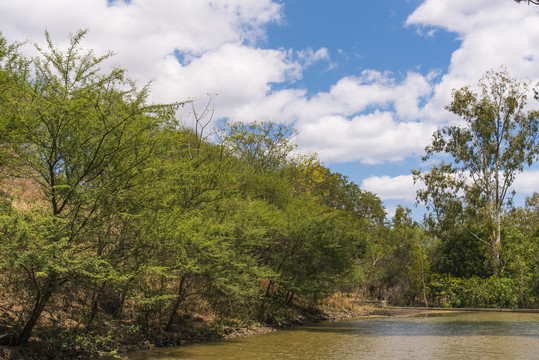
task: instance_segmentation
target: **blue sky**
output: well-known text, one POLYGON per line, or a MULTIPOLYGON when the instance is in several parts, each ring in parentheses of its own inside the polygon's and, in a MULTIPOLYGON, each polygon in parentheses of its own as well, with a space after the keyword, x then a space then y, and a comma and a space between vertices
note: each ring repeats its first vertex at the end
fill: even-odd
MULTIPOLYGON (((433 131, 455 120, 443 107, 450 102, 452 89, 475 84, 486 71, 505 65, 515 77, 535 83, 539 82, 539 6, 518 4, 512 0, 393 0, 368 1, 346 0, 321 1, 293 0, 95 0, 57 0, 53 1, 5 0, 0 3, 0 31, 11 41, 29 40, 43 44, 45 28, 62 47, 68 43, 68 35, 84 27, 91 30, 83 45, 102 53, 112 49, 116 55, 112 61, 128 69, 128 74, 142 84, 152 80, 152 101, 164 102, 199 99, 195 104, 204 104, 211 93, 217 117, 227 117, 238 121, 269 120, 291 123, 299 132, 296 141, 299 152, 316 152, 322 161, 333 170, 348 176, 363 188, 380 195, 390 215, 398 204, 414 208, 414 192, 410 170, 422 166, 420 159, 433 131)), ((535 165, 520 176, 515 183, 519 201, 539 189, 539 166, 535 165)), ((178 115, 188 123, 192 115, 187 112, 178 115)), ((423 211, 414 209, 415 218, 419 219, 423 211)), ((538 109, 539 103, 530 99, 530 106, 538 109)))
POLYGON ((379 1, 354 1, 348 0, 324 1, 290 0, 284 2, 284 23, 268 27, 266 48, 327 48, 332 60, 331 64, 320 64, 307 69, 300 84, 313 92, 324 91, 341 78, 351 74, 356 74, 365 69, 373 69, 381 71, 391 71, 397 74, 405 74, 409 69, 427 72, 433 68, 445 69, 449 66, 451 53, 459 47, 454 33, 442 32, 435 37, 423 37, 418 35, 414 27, 405 25, 406 19, 422 1, 383 0, 379 1))

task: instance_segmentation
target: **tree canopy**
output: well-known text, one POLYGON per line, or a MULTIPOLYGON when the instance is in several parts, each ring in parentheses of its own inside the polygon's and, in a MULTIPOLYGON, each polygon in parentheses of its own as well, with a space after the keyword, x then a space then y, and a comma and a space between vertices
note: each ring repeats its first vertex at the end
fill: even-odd
POLYGON ((422 181, 426 187, 418 192, 418 200, 423 202, 433 210, 433 219, 441 231, 459 224, 472 236, 482 242, 490 244, 494 275, 500 275, 500 256, 502 244, 502 212, 508 204, 510 188, 517 174, 537 160, 539 153, 539 111, 525 109, 529 89, 527 85, 511 77, 504 68, 499 71, 489 71, 479 82, 479 93, 468 87, 453 91, 453 102, 446 108, 461 118, 462 124, 449 125, 434 133, 432 143, 426 149, 425 161, 436 154, 448 154, 453 162, 434 165, 430 171, 423 173, 417 170, 413 172, 416 181, 422 181), (475 220, 475 225, 469 222, 475 220))

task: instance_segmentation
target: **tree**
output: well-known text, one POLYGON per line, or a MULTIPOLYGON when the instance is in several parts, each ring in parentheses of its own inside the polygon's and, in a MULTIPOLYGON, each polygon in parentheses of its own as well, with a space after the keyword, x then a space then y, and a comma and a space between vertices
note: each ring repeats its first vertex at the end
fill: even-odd
POLYGON ((28 69, 29 71, 29 62, 19 52, 20 43, 9 44, 0 31, 0 120, 0 141, 2 145, 0 148, 0 165, 4 165, 11 158, 10 149, 6 144, 8 134, 17 126, 13 120, 17 114, 17 108, 9 105, 14 103, 21 96, 21 92, 25 85, 28 69))
POLYGON ((485 218, 489 235, 485 236, 470 227, 466 227, 467 231, 477 239, 489 245, 491 250, 493 271, 495 275, 500 275, 500 256, 502 244, 501 214, 510 197, 509 191, 517 174, 537 160, 539 152, 539 111, 525 111, 528 88, 528 84, 517 81, 503 68, 498 71, 488 71, 479 83, 479 93, 467 86, 453 92, 453 102, 446 108, 462 119, 461 123, 446 126, 434 133, 432 143, 426 149, 425 162, 436 154, 447 154, 453 159, 450 164, 443 163, 435 166, 428 172, 413 171, 415 180, 426 183, 426 189, 418 191, 418 200, 431 206, 437 215, 436 220, 437 225, 443 225, 450 215, 453 224, 464 223, 462 215, 466 212, 466 217, 485 218))
POLYGON ((39 49, 40 55, 18 68, 8 69, 17 81, 17 93, 5 98, 6 106, 13 111, 2 117, 3 129, 9 129, 2 138, 2 146, 9 149, 13 163, 7 170, 11 176, 20 176, 37 189, 32 199, 21 199, 33 204, 29 225, 32 231, 4 246, 10 252, 1 260, 9 262, 27 277, 28 290, 33 299, 33 305, 21 330, 11 337, 0 340, 5 343, 26 344, 33 329, 52 296, 66 284, 99 271, 99 237, 101 221, 108 218, 111 203, 136 187, 141 165, 150 158, 158 130, 173 114, 175 106, 145 105, 148 89, 138 90, 121 69, 114 68, 109 72, 101 71, 100 67, 110 55, 96 56, 92 51, 82 52, 80 43, 87 31, 80 31, 71 37, 71 43, 65 52, 59 49, 46 32, 48 49, 39 49))
POLYGON ((521 306, 526 307, 537 307, 539 304, 539 193, 536 192, 531 196, 527 198, 524 207, 520 207, 512 209, 504 216, 504 228, 507 234, 504 247, 505 269, 506 276, 512 278, 515 284, 519 284, 519 294, 521 306))
POLYGON ((247 123, 226 121, 223 125, 222 130, 222 140, 224 145, 236 156, 255 169, 255 172, 262 171, 273 171, 280 168, 287 163, 287 158, 294 147, 291 143, 292 136, 296 133, 293 129, 284 124, 269 121, 265 122, 255 122, 247 123))

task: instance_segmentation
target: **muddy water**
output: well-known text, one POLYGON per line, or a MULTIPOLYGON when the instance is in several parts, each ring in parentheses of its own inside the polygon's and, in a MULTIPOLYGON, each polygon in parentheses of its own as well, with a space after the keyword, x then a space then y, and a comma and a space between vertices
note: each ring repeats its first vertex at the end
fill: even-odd
POLYGON ((175 348, 130 353, 129 360, 162 359, 315 359, 455 359, 539 359, 539 313, 454 312, 450 313, 426 314, 407 317, 370 317, 351 320, 323 323, 237 339, 210 343, 188 345, 175 348))

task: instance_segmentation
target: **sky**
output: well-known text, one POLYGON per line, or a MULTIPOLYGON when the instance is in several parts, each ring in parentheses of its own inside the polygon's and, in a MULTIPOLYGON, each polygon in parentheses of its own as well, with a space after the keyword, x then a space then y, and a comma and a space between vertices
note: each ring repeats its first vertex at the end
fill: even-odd
MULTIPOLYGON (((210 99, 215 110, 214 119, 227 118, 237 121, 273 121, 286 123, 298 130, 295 140, 299 153, 316 152, 326 167, 347 176, 362 188, 377 194, 382 199, 390 217, 398 204, 411 208, 416 219, 425 211, 422 207, 415 207, 415 190, 411 169, 428 170, 428 164, 422 164, 421 158, 435 130, 456 120, 445 108, 451 101, 451 91, 466 85, 475 86, 486 71, 505 66, 515 78, 535 84, 539 82, 539 6, 505 0, 383 0, 373 1, 339 0, 326 1, 300 0, 0 0, 0 30, 9 42, 29 40, 44 46, 46 29, 59 46, 67 46, 70 35, 81 29, 90 29, 82 45, 102 54, 112 49, 114 63, 128 70, 128 75, 142 85, 151 82, 151 100, 159 103, 193 100, 195 108, 201 110, 210 99)), ((518 176, 513 187, 517 194, 517 204, 539 189, 539 165, 536 164, 518 176)), ((539 108, 539 103, 529 96, 529 108, 539 108)), ((186 112, 180 115, 187 124, 192 115, 186 112)), ((27 46, 24 51, 32 54, 32 46, 27 46)))

